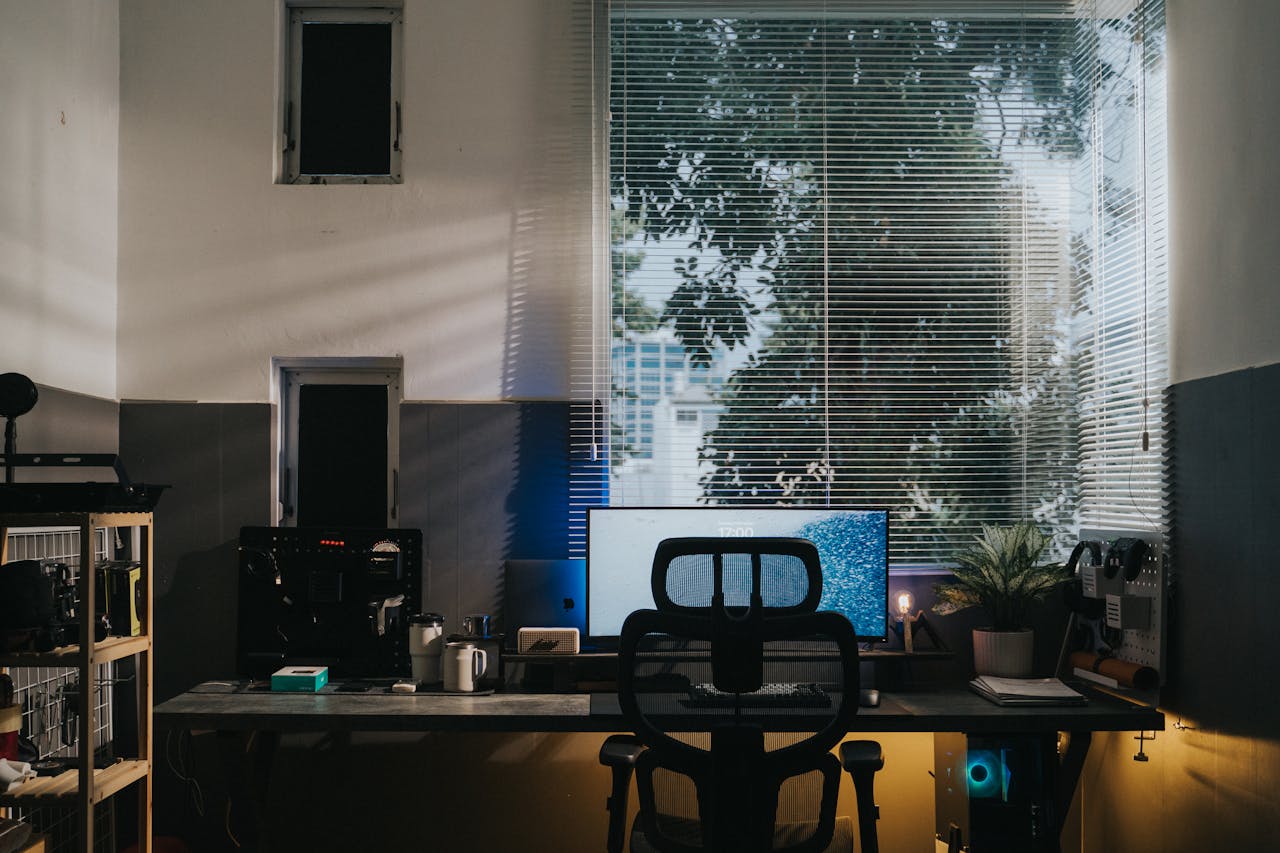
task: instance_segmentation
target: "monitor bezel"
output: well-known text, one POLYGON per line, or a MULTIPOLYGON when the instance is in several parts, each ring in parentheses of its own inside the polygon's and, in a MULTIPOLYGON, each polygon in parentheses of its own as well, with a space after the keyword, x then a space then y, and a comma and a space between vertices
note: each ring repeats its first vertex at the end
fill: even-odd
POLYGON ((764 510, 775 511, 816 512, 826 511, 843 512, 870 512, 883 513, 885 518, 885 582, 883 608, 883 633, 876 635, 857 633, 857 641, 861 643, 887 643, 890 627, 889 610, 890 588, 891 521, 893 512, 887 506, 859 506, 855 505, 805 506, 717 505, 694 506, 603 506, 587 507, 585 548, 586 592, 585 624, 588 638, 591 645, 601 650, 616 647, 619 634, 595 634, 591 622, 592 605, 591 534, 591 517, 593 512, 636 511, 707 511, 764 510))

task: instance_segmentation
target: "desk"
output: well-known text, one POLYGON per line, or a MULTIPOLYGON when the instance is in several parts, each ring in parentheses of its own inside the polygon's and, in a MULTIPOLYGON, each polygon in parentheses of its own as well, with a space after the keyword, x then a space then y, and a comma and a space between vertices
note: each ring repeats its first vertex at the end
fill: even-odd
MULTIPOLYGON (((319 694, 238 692, 200 686, 156 706, 154 713, 157 725, 186 730, 305 732, 327 731, 406 732, 451 731, 530 732, 614 732, 628 730, 612 694, 549 694, 505 692, 485 696, 353 694, 326 689, 319 694)), ((1164 730, 1163 714, 1152 708, 1138 706, 1098 693, 1091 693, 1090 705, 1075 707, 999 707, 963 688, 883 693, 880 708, 860 708, 850 732, 909 732, 1020 733, 1164 730)))
MULTIPOLYGON (((288 732, 614 732, 628 730, 612 694, 547 694, 506 692, 485 696, 354 694, 327 689, 319 694, 292 694, 263 692, 226 692, 226 688, 200 687, 158 705, 153 713, 156 725, 173 729, 236 732, 258 731, 275 735, 288 732)), ((999 707, 963 688, 882 693, 881 707, 859 709, 850 734, 891 732, 961 733, 968 736, 1011 735, 1038 737, 1047 755, 1056 756, 1057 732, 1072 733, 1066 753, 1044 768, 1046 791, 1053 808, 1047 823, 1055 840, 1074 795, 1093 731, 1163 731, 1165 718, 1157 709, 1138 706, 1092 691, 1089 705, 1077 707, 999 707)), ((269 766, 275 737, 258 738, 264 751, 255 762, 260 771, 269 766)), ((949 737, 941 734, 936 745, 949 737)))

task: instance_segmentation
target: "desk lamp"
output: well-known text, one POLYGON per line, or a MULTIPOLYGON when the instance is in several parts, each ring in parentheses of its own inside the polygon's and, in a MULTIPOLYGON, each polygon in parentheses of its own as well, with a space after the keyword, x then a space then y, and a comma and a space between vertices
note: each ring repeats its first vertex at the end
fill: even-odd
POLYGON ((897 608, 897 618, 902 627, 904 650, 908 652, 913 652, 913 622, 915 618, 912 613, 914 606, 914 596, 909 590, 900 590, 893 595, 897 608))

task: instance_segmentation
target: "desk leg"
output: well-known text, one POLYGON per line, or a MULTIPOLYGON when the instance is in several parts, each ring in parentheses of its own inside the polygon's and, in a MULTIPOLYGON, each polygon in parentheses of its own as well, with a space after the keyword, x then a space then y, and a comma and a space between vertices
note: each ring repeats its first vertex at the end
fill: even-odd
POLYGON ((1092 739, 1092 733, 1088 731, 1069 732, 1069 740, 1066 752, 1061 758, 1056 776, 1056 803, 1057 835, 1060 839, 1066 816, 1073 800, 1092 739))

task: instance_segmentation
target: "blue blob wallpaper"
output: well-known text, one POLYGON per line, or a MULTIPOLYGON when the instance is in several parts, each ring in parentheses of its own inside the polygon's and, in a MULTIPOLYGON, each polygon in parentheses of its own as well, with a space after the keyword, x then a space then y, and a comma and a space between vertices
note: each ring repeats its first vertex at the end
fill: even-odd
POLYGON ((627 614, 638 609, 654 607, 649 585, 653 551, 663 538, 682 536, 732 537, 757 536, 799 537, 812 541, 818 549, 823 569, 823 592, 819 609, 839 611, 849 619, 860 639, 876 639, 885 637, 888 599, 888 511, 881 509, 856 509, 712 506, 693 508, 643 508, 621 507, 591 508, 588 512, 588 632, 593 636, 616 636, 627 614))
POLYGON ((800 526, 794 535, 812 541, 818 549, 823 567, 823 592, 818 609, 842 612, 850 621, 860 637, 884 636, 887 607, 887 542, 888 530, 887 513, 880 511, 842 511, 800 526))

